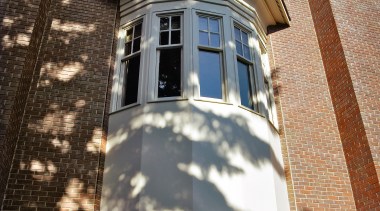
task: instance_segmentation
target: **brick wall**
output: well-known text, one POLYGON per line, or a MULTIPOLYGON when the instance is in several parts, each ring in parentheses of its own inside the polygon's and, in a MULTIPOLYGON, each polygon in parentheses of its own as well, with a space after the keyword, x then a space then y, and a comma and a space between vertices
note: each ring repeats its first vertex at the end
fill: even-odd
POLYGON ((378 40, 380 31, 380 27, 377 21, 371 19, 380 15, 374 1, 348 1, 343 4, 336 1, 323 1, 310 0, 310 6, 313 12, 313 19, 315 24, 323 60, 333 102, 349 171, 356 205, 359 210, 367 210, 380 207, 380 187, 378 178, 380 157, 379 138, 380 113, 378 108, 380 107, 379 74, 375 72, 380 68, 380 63, 378 57, 380 53, 378 40))
POLYGON ((320 51, 308 2, 299 0, 285 2, 292 18, 291 27, 274 33, 270 35, 272 46, 272 68, 276 73, 275 84, 280 85, 277 102, 280 102, 283 122, 283 130, 282 141, 286 143, 290 167, 289 169, 294 189, 294 205, 291 209, 306 210, 322 209, 331 210, 355 210, 355 206, 348 172, 338 130, 320 51))
POLYGON ((35 70, 29 93, 25 96, 26 107, 16 148, 3 204, 3 210, 29 209, 42 210, 62 209, 73 210, 94 210, 100 157, 103 152, 100 148, 100 144, 105 132, 103 123, 106 110, 106 102, 109 73, 112 62, 112 52, 115 18, 117 7, 116 2, 103 0, 91 1, 82 1, 60 0, 51 3, 49 16, 41 50, 35 70))
POLYGON ((0 161, 0 208, 1 206, 4 193, 15 146, 22 119, 25 103, 34 69, 37 60, 38 50, 41 43, 42 34, 46 19, 46 11, 47 1, 33 0, 35 1, 1 1, 0 6, 0 16, 1 20, 0 31, 1 42, 0 47, 1 48, 0 55, 0 161))

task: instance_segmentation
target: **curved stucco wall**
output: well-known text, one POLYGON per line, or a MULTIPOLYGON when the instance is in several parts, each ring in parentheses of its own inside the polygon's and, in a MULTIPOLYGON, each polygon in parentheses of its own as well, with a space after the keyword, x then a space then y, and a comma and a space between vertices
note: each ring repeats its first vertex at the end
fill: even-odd
MULTIPOLYGON (((144 80, 141 98, 138 105, 125 109, 115 109, 110 115, 101 205, 102 210, 289 210, 285 179, 278 133, 271 123, 261 114, 240 107, 236 97, 234 67, 226 64, 227 99, 225 103, 197 100, 192 91, 192 81, 186 81, 187 96, 180 100, 166 102, 149 100, 149 87, 148 80, 144 80)), ((121 25, 141 15, 149 16, 145 20, 150 20, 151 13, 169 8, 192 10, 192 9, 217 11, 233 18, 239 18, 231 7, 215 4, 200 3, 196 1, 179 1, 175 8, 173 2, 150 4, 139 7, 127 4, 121 7, 122 20, 121 25)), ((259 110, 264 110, 266 99, 259 99, 259 110)), ((186 64, 190 70, 192 63, 186 64)), ((226 49, 226 57, 230 54, 226 49)))

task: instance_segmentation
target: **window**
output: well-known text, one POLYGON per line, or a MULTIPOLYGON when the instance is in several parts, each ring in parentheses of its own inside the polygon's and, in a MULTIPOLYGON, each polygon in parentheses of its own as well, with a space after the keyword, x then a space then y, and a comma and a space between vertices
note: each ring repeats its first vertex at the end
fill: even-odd
POLYGON ((158 60, 158 69, 157 98, 177 97, 182 95, 182 84, 181 80, 182 66, 182 46, 183 48, 182 39, 182 15, 178 14, 173 15, 159 16, 160 29, 159 30, 159 47, 157 48, 158 60))
POLYGON ((199 30, 198 28, 199 38, 198 48, 199 50, 199 74, 200 92, 200 96, 209 98, 222 99, 223 97, 223 88, 222 84, 223 76, 222 72, 223 66, 222 54, 223 52, 221 44, 221 19, 219 18, 199 15, 198 18, 198 22, 199 30))
POLYGON ((251 51, 249 45, 249 33, 236 26, 234 28, 235 43, 237 56, 238 81, 239 83, 240 97, 241 105, 253 110, 257 110, 255 100, 256 89, 255 84, 255 78, 252 60, 251 51))
POLYGON ((123 95, 122 99, 121 106, 126 106, 137 102, 138 98, 138 92, 140 69, 140 61, 141 53, 140 49, 142 33, 142 22, 138 22, 132 25, 131 25, 126 28, 125 44, 124 49, 124 57, 122 58, 122 62, 125 70, 124 74, 123 87, 123 92, 122 90, 123 95))

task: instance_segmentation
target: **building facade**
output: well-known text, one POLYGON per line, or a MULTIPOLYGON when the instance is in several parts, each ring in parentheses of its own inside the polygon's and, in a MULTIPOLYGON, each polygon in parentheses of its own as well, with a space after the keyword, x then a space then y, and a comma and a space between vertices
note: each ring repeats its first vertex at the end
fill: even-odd
POLYGON ((179 0, 175 1, 113 0, 47 0, 15 1, 5 0, 0 2, 1 35, 0 72, 0 144, 1 154, 0 175, 0 205, 2 210, 253 210, 380 210, 380 128, 379 20, 380 4, 376 0, 351 1, 325 0, 320 1, 240 0, 179 0))

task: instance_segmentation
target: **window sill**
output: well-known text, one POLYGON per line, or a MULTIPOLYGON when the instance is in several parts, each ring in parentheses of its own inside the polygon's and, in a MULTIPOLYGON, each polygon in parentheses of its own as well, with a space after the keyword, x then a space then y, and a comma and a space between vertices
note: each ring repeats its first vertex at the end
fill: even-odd
POLYGON ((129 105, 128 105, 117 109, 117 110, 110 112, 109 115, 111 115, 125 110, 135 107, 142 105, 139 103, 134 103, 129 105))
POLYGON ((266 117, 262 114, 256 111, 242 105, 238 105, 238 107, 250 112, 259 116, 266 119, 266 117))
POLYGON ((209 98, 197 98, 193 100, 195 101, 204 102, 215 103, 220 104, 231 105, 233 104, 225 101, 209 98))
POLYGON ((147 102, 148 104, 157 103, 166 102, 181 101, 186 101, 189 99, 185 98, 161 98, 163 99, 158 99, 149 101, 147 102))

